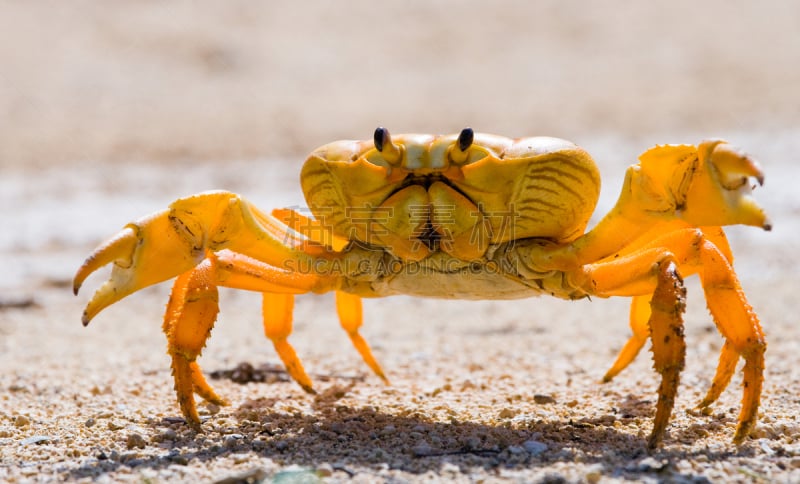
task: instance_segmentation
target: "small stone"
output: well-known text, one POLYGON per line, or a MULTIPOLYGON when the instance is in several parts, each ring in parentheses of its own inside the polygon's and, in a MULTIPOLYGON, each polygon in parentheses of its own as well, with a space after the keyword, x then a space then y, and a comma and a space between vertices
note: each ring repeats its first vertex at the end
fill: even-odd
POLYGON ((602 475, 602 467, 598 468, 593 466, 589 468, 584 476, 586 482, 590 484, 594 484, 600 482, 602 475))
MULTIPOLYGON (((259 468, 257 468, 241 474, 225 478, 216 481, 212 484, 228 484, 251 483, 259 483, 264 481, 267 477, 267 472, 259 468)), ((277 482, 277 480, 273 478, 272 482, 277 482)))
POLYGON ((498 414, 498 418, 504 419, 508 419, 512 418, 516 415, 515 411, 509 408, 503 408, 498 414))
POLYGON ((225 437, 224 442, 225 447, 232 447, 237 445, 242 438, 242 436, 238 434, 232 434, 225 437))
POLYGON ((15 418, 14 423, 15 427, 23 427, 28 425, 31 423, 29 418, 23 415, 19 415, 15 418))
POLYGON ((334 470, 332 465, 329 463, 323 463, 316 467, 316 474, 321 477, 330 477, 333 473, 334 470))
POLYGON ((250 457, 249 454, 241 453, 231 454, 231 458, 235 464, 240 464, 248 461, 250 457))
POLYGON ((95 419, 90 417, 90 418, 87 419, 84 424, 85 427, 89 428, 95 425, 96 424, 96 420, 95 419))
POLYGON ((169 460, 172 462, 179 465, 188 465, 189 463, 189 459, 185 456, 181 454, 170 455, 169 460))
POLYGON ((51 437, 42 435, 36 435, 31 437, 24 439, 20 442, 21 445, 38 444, 42 444, 51 441, 51 437))
POLYGON ((553 397, 549 395, 540 394, 536 394, 533 398, 535 403, 540 404, 551 404, 556 403, 556 399, 553 397))
POLYGON ((668 463, 666 460, 658 460, 652 457, 647 457, 632 465, 626 469, 641 472, 659 472, 663 470, 667 467, 668 463))
POLYGON ((131 449, 135 448, 144 449, 147 444, 144 438, 140 434, 136 433, 132 433, 127 436, 126 445, 127 449, 131 449))
POLYGON ((567 479, 563 476, 559 474, 555 473, 547 473, 539 482, 543 484, 562 484, 567 482, 567 479))
POLYGON ((527 452, 533 456, 537 456, 541 454, 547 450, 548 446, 542 442, 534 440, 529 440, 524 442, 522 446, 527 452))
POLYGON ((412 449, 412 453, 416 456, 420 457, 421 456, 429 456, 433 454, 433 450, 431 446, 428 442, 423 440, 417 443, 412 449))
POLYGON ((124 425, 118 422, 111 420, 109 420, 107 426, 109 430, 115 431, 120 430, 124 428, 124 425))

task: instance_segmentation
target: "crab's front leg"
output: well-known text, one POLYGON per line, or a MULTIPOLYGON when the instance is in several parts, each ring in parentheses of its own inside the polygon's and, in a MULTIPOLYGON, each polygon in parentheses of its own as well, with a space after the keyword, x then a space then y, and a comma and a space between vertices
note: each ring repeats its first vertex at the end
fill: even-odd
MULTIPOLYGON (((669 232, 632 252, 618 258, 587 265, 572 273, 575 284, 590 293, 602 296, 634 296, 638 298, 652 296, 648 323, 649 335, 652 342, 656 370, 663 375, 655 425, 649 444, 655 445, 663 434, 676 392, 677 378, 683 360, 667 359, 667 366, 659 354, 665 351, 661 346, 667 346, 666 355, 677 355, 675 338, 682 340, 682 331, 671 334, 658 330, 666 324, 659 323, 665 300, 670 308, 669 298, 664 299, 664 294, 670 294, 663 286, 670 281, 653 273, 667 261, 676 268, 672 284, 683 287, 677 270, 684 268, 690 273, 699 273, 708 307, 718 328, 726 340, 712 387, 700 407, 704 407, 713 403, 730 380, 740 355, 744 358, 743 397, 734 442, 741 443, 755 424, 763 380, 765 340, 758 318, 748 303, 729 261, 728 247, 720 248, 714 242, 722 243, 726 240, 708 229, 685 228, 669 232), (668 383, 673 378, 675 385, 668 383)), ((669 325, 676 328, 681 316, 676 311, 669 325)))
MULTIPOLYGON (((217 191, 204 193, 177 200, 167 209, 129 224, 115 236, 94 251, 76 273, 73 286, 76 294, 85 280, 90 274, 106 264, 113 264, 111 277, 96 292, 84 311, 83 320, 85 325, 104 308, 140 289, 177 276, 191 269, 205 259, 207 253, 228 249, 281 269, 286 269, 287 264, 312 266, 314 258, 325 251, 325 247, 315 247, 316 251, 288 236, 280 221, 262 213, 240 196, 229 192, 217 191)), ((319 278, 310 290, 329 291, 336 284, 329 279, 319 278)))
POLYGON ((581 287, 588 293, 605 297, 614 296, 635 296, 652 293, 648 322, 649 335, 653 343, 654 368, 662 376, 653 430, 648 441, 648 447, 653 448, 661 441, 674 406, 680 374, 684 366, 685 348, 683 325, 683 314, 685 307, 685 290, 682 279, 677 270, 677 260, 674 255, 662 249, 653 249, 634 254, 613 264, 601 263, 580 268, 569 275, 577 287, 581 287))
POLYGON ((316 276, 288 273, 256 260, 227 250, 216 253, 208 253, 207 258, 193 269, 179 276, 175 281, 165 315, 163 328, 168 340, 168 352, 171 357, 176 393, 181 410, 188 424, 199 431, 201 425, 192 393, 196 393, 208 401, 221 405, 228 404, 207 384, 197 360, 209 336, 218 312, 218 286, 264 292, 263 316, 265 333, 273 343, 288 372, 306 391, 313 392, 311 382, 293 348, 287 341, 291 328, 293 294, 307 292, 315 281, 316 276))
MULTIPOLYGON (((196 392, 207 400, 221 404, 225 402, 207 384, 196 361, 214 324, 218 310, 217 286, 226 286, 289 297, 293 294, 331 290, 337 286, 341 274, 327 274, 289 270, 311 261, 338 257, 325 248, 306 244, 304 240, 291 236, 277 220, 263 215, 237 195, 225 192, 210 192, 175 201, 168 209, 130 224, 108 242, 100 246, 86 261, 76 274, 74 285, 76 293, 89 274, 106 264, 113 264, 111 278, 95 293, 84 312, 83 321, 85 325, 102 309, 141 288, 177 276, 164 321, 177 392, 182 411, 190 424, 200 427, 192 394, 196 392), (244 253, 232 252, 224 247, 234 248, 244 253)), ((285 340, 291 330, 291 314, 286 318, 285 311, 268 304, 264 312, 265 333, 271 338, 291 375, 305 388, 310 389, 310 382, 294 352, 285 340)), ((306 266, 319 267, 320 263, 306 266)))
MULTIPOLYGON (((635 359, 649 337, 648 321, 650 316, 650 302, 652 295, 633 296, 630 307, 629 323, 633 334, 620 351, 612 366, 603 377, 603 382, 609 382, 635 359)), ((631 253, 646 247, 653 247, 663 234, 691 227, 683 221, 676 220, 668 223, 662 223, 641 236, 636 241, 614 255, 613 259, 631 253)), ((733 261, 732 253, 724 231, 719 227, 707 227, 699 229, 703 231, 703 237, 714 245, 725 257, 730 265, 733 261)), ((695 260, 689 261, 683 261, 679 269, 682 276, 687 277, 701 270, 702 266, 698 265, 700 260, 695 260)), ((729 381, 730 375, 727 371, 729 361, 722 356, 718 368, 718 376, 714 381, 715 388, 721 386, 717 383, 722 381, 726 374, 729 381)))

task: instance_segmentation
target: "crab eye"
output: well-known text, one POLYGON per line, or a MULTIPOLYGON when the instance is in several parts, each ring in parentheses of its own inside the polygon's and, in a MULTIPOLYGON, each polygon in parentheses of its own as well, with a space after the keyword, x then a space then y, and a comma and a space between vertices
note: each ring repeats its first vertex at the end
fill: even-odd
POLYGON ((391 144, 391 138, 389 133, 387 129, 379 126, 376 129, 374 133, 374 140, 375 148, 380 152, 382 152, 385 145, 391 144))
POLYGON ((465 127, 460 133, 458 137, 458 144, 459 150, 463 152, 467 150, 472 144, 474 140, 474 131, 469 127, 465 127))
POLYGON ((376 150, 380 153, 379 158, 390 165, 395 165, 401 162, 400 161, 402 156, 402 148, 392 142, 392 140, 388 130, 383 127, 379 127, 375 130, 373 139, 376 150))

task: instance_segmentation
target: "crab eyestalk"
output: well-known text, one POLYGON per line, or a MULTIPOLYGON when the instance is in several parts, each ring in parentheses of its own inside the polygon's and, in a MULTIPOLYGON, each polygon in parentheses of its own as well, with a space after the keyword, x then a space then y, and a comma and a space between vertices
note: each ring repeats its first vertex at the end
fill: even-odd
POLYGON ((386 162, 392 165, 397 165, 401 159, 402 153, 400 147, 392 143, 391 136, 388 130, 383 127, 377 127, 374 133, 374 144, 377 151, 381 152, 386 162))
POLYGON ((451 161, 456 164, 462 164, 468 159, 468 149, 472 146, 474 139, 474 131, 469 127, 465 127, 460 133, 454 146, 450 149, 449 153, 451 161))

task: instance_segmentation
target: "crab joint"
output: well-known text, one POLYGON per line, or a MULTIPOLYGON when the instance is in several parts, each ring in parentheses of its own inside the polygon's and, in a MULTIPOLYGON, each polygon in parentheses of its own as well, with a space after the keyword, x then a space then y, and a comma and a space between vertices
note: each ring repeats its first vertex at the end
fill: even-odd
POLYGON ((375 148, 380 152, 381 152, 385 160, 390 164, 397 164, 401 157, 401 151, 400 147, 392 143, 391 137, 388 130, 383 127, 377 127, 374 133, 374 140, 375 148))

